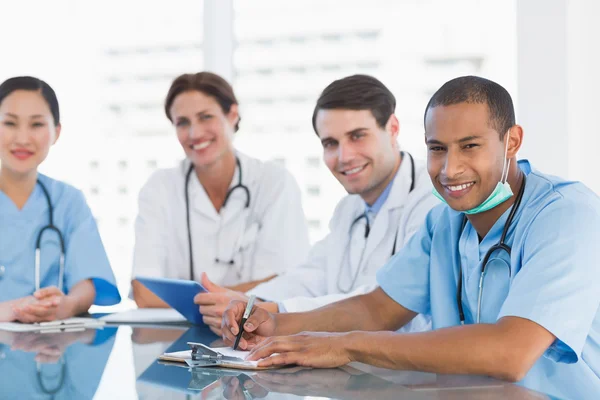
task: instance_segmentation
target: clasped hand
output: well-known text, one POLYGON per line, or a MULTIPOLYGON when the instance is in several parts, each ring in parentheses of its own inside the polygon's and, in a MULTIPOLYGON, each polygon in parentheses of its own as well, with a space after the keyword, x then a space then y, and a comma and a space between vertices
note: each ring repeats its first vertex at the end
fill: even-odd
POLYGON ((59 289, 55 285, 37 290, 32 296, 28 296, 17 300, 12 304, 12 311, 14 320, 25 323, 43 322, 66 318, 71 315, 68 297, 59 289))

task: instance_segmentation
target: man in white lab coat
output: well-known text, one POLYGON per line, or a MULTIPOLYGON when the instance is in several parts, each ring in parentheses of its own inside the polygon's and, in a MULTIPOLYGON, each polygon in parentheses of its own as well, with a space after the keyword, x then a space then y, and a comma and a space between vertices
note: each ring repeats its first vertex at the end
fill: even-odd
MULTIPOLYGON (((219 287, 203 276, 202 283, 211 293, 200 294, 195 298, 205 321, 218 333, 222 313, 228 301, 253 294, 263 301, 258 305, 272 312, 295 312, 311 310, 344 298, 369 292, 376 287, 376 271, 407 242, 422 224, 428 211, 439 203, 432 193, 431 183, 424 163, 401 151, 397 142, 400 126, 394 112, 396 103, 393 94, 377 79, 364 75, 354 75, 332 82, 320 95, 313 114, 313 126, 322 144, 325 164, 349 193, 338 205, 330 222, 330 233, 311 248, 308 261, 263 284, 257 286, 245 295, 219 287)), ((429 328, 429 317, 420 315, 402 329, 406 331, 421 331, 429 328)))

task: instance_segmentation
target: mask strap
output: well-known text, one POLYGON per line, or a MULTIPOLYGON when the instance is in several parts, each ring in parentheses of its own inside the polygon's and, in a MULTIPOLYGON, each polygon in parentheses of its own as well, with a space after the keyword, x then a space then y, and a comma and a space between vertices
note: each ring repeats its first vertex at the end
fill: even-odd
POLYGON ((501 178, 501 183, 504 183, 503 184, 507 182, 509 172, 510 162, 507 158, 508 145, 510 137, 510 128, 507 132, 507 139, 505 149, 505 159, 503 165, 503 172, 501 178), (506 172, 504 172, 505 167, 506 168, 506 172))

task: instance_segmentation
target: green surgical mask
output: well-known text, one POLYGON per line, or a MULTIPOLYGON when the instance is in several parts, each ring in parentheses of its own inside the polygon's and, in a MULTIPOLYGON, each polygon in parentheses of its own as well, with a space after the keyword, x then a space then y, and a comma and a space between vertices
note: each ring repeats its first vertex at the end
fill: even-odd
MULTIPOLYGON (((509 142, 510 129, 507 133, 507 139, 505 151, 505 159, 503 163, 503 169, 500 182, 498 182, 494 190, 486 200, 476 207, 462 212, 466 214, 478 214, 489 210, 501 204, 514 195, 511 188, 507 181, 509 169, 509 160, 507 160, 508 140, 509 142)), ((438 199, 447 204, 446 200, 439 194, 434 187, 433 193, 438 199)))

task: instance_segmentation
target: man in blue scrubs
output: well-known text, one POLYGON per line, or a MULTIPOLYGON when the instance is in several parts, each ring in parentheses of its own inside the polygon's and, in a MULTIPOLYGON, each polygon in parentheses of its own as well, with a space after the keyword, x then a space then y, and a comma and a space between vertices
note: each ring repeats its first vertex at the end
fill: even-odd
MULTIPOLYGON (((600 278, 596 247, 600 242, 600 199, 584 185, 541 173, 524 160, 517 162, 516 156, 523 139, 523 129, 516 124, 511 96, 500 85, 480 77, 466 76, 449 81, 434 94, 425 110, 425 139, 428 149, 428 171, 437 194, 446 202, 430 212, 423 227, 377 274, 379 287, 370 293, 345 300, 311 312, 273 315, 257 308, 244 326, 246 333, 240 347, 253 349, 249 359, 255 360, 270 356, 258 365, 293 364, 317 367, 334 367, 354 361, 390 368, 461 374, 482 374, 512 381, 522 380, 534 365, 546 377, 569 371, 596 388, 600 388, 600 278), (433 332, 401 334, 393 333, 419 313, 432 314, 433 332), (489 249, 500 242, 504 232, 503 248, 491 252, 482 275, 482 263, 489 249), (348 333, 305 333, 289 336, 303 331, 348 333), (464 312, 464 326, 461 322, 459 302, 464 312)), ((223 327, 224 338, 231 344, 245 305, 234 301, 225 313, 223 327)))

